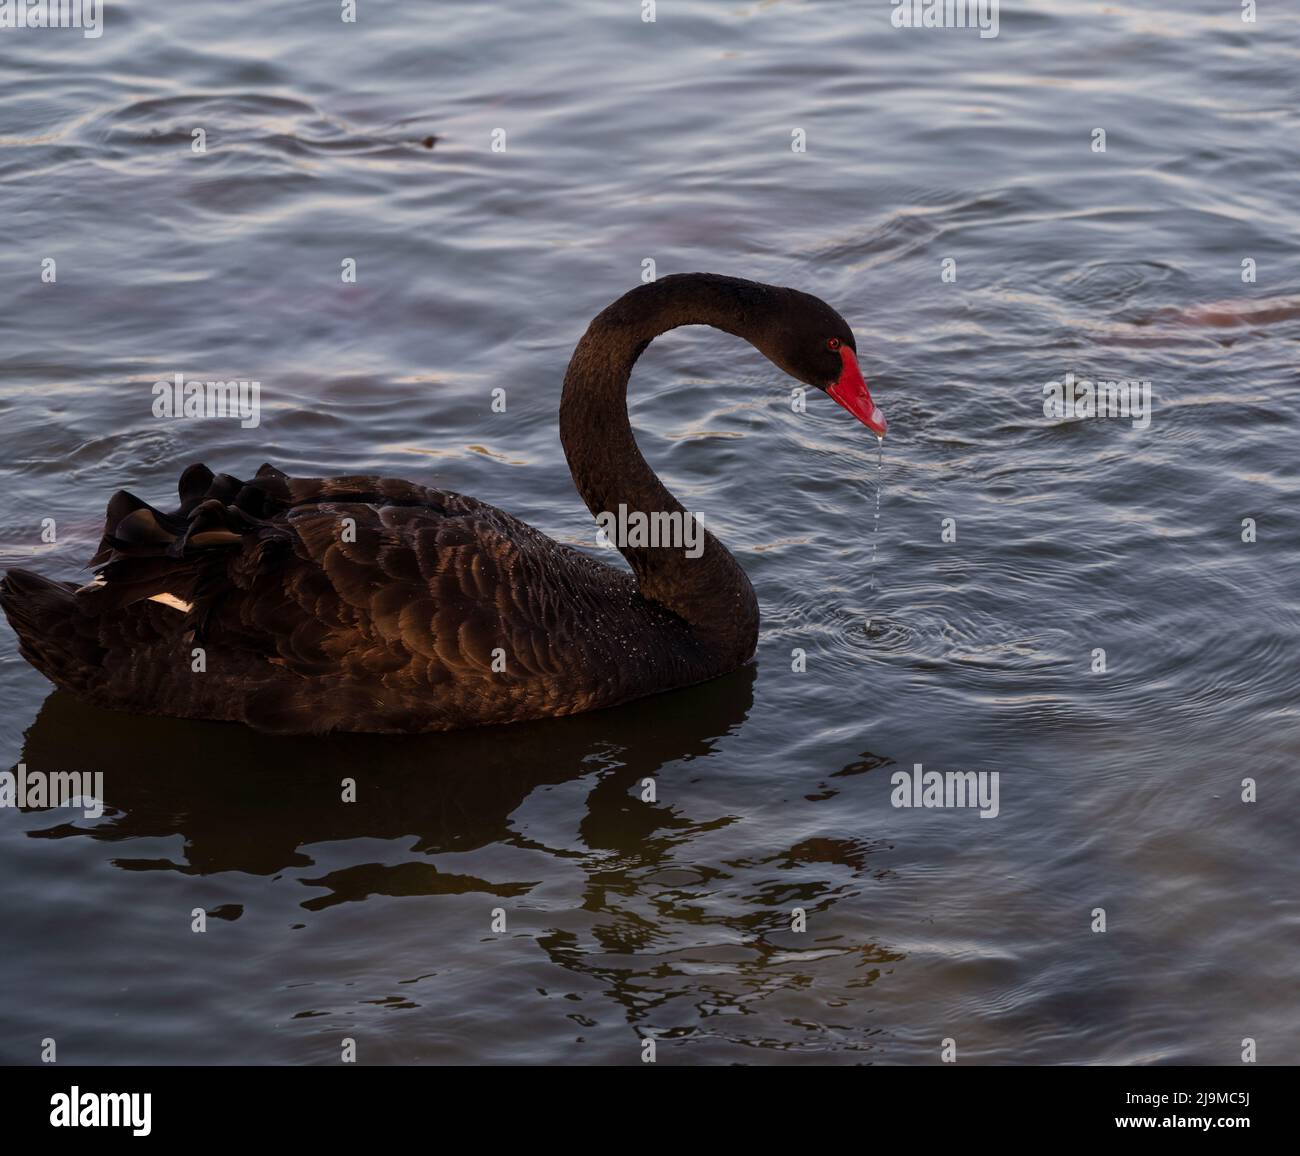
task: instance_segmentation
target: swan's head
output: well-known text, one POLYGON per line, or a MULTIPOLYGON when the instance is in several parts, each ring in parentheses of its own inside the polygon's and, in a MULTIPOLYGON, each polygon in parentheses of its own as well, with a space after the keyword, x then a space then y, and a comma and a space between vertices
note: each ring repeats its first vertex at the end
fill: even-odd
POLYGON ((624 340, 636 342, 633 361, 659 333, 684 325, 709 325, 747 340, 779 368, 802 383, 823 390, 881 438, 888 430, 885 417, 873 400, 858 364, 855 338, 849 325, 833 308, 819 298, 799 290, 710 273, 670 274, 631 290, 603 311, 593 322, 571 365, 571 372, 604 343, 624 340))
POLYGON ((823 390, 882 439, 887 429, 886 419, 872 398, 858 364, 855 339, 850 327, 836 311, 818 298, 789 289, 790 299, 770 340, 765 340, 760 346, 769 359, 799 381, 823 390))

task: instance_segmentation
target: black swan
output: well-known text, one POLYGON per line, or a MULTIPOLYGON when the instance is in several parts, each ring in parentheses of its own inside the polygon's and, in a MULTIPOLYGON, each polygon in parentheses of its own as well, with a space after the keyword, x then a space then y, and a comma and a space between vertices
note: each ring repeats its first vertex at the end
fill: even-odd
MULTIPOLYGON (((759 617, 756 595, 739 563, 712 535, 694 526, 694 546, 617 544, 633 573, 610 567, 473 498, 378 476, 295 479, 266 464, 247 482, 195 464, 179 479, 180 510, 164 514, 123 490, 112 496, 91 584, 80 586, 13 569, 0 582, 0 603, 19 639, 22 656, 56 685, 100 706, 146 714, 238 721, 269 732, 424 732, 569 715, 701 682, 742 666, 756 651, 759 617)), ((598 315, 578 344, 566 373, 560 408, 560 437, 576 487, 593 515, 625 511, 689 517, 641 456, 630 426, 625 396, 634 362, 656 336, 681 325, 709 325, 745 339, 791 377, 825 391, 882 438, 887 427, 859 372, 853 333, 837 312, 816 297, 794 290, 713 274, 682 274, 634 288, 598 315)))

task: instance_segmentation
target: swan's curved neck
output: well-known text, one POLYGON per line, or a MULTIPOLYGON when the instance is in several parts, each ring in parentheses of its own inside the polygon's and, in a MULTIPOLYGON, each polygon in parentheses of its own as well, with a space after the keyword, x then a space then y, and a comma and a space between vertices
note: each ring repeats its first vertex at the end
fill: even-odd
MULTIPOLYGON (((654 338, 669 329, 692 324, 708 325, 753 340, 768 311, 770 287, 706 273, 675 276, 634 289, 598 315, 578 344, 567 371, 560 411, 560 436, 575 484, 593 516, 615 515, 624 507, 630 524, 634 515, 678 515, 681 526, 689 515, 645 461, 633 436, 626 405, 627 389, 634 362, 654 338)), ((615 541, 638 580, 642 594, 684 619, 702 644, 734 664, 751 658, 758 638, 758 604, 750 582, 738 562, 710 533, 697 526, 691 544, 632 545, 615 541)))

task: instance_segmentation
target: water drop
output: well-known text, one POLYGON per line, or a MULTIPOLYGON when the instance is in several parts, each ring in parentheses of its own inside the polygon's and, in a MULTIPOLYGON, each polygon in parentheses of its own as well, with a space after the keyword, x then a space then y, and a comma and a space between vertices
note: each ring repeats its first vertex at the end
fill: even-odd
MULTIPOLYGON (((878 460, 876 505, 872 539, 872 553, 869 574, 869 593, 875 594, 875 575, 881 507, 881 495, 883 484, 883 438, 878 436, 878 460)), ((873 619, 868 619, 864 626, 864 633, 870 634, 873 619)))
POLYGON ((875 584, 875 572, 877 551, 879 535, 879 527, 881 508, 881 495, 883 483, 883 438, 878 436, 878 463, 876 504, 873 528, 872 554, 870 570, 870 591, 874 594, 875 584))

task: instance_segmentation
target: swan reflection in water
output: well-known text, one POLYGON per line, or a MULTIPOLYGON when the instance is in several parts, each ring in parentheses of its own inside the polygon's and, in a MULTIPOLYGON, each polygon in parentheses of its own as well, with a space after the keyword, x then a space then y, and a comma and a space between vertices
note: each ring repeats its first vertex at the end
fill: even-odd
MULTIPOLYGON (((790 909, 802 905, 812 920, 881 877, 870 860, 879 845, 829 834, 723 861, 694 845, 741 818, 722 809, 701 818, 685 813, 682 796, 659 785, 656 800, 643 801, 644 783, 670 764, 687 763, 690 781, 706 780, 711 801, 728 774, 727 740, 738 732, 753 707, 755 664, 698 687, 568 719, 420 736, 268 736, 234 725, 124 715, 91 707, 60 691, 50 694, 26 736, 22 758, 29 771, 102 770, 106 812, 97 822, 63 810, 43 812, 57 821, 29 833, 35 838, 92 840, 111 849, 107 860, 119 870, 209 876, 233 872, 294 878, 304 889, 294 905, 304 921, 331 907, 377 898, 482 894, 488 907, 528 906, 536 945, 581 988, 594 982, 638 1031, 649 1031, 675 998, 741 1007, 784 984, 799 990, 822 967, 840 968, 839 985, 870 984, 902 955, 871 942, 828 942, 790 933, 790 909), (577 785, 556 802, 566 816, 555 824, 520 822, 517 812, 546 789, 577 785), (528 878, 494 878, 435 866, 431 857, 480 851, 476 864, 495 851, 493 866, 528 878), (132 857, 132 841, 180 837, 181 851, 172 857, 132 857), (575 927, 552 895, 537 897, 544 880, 558 880, 580 921, 575 927), (401 862, 369 845, 337 846, 358 839, 402 841, 401 862), (355 802, 343 802, 345 780, 356 780, 355 802), (554 869, 537 868, 539 854, 551 857, 554 869)), ((380 906, 378 941, 418 935, 401 906, 380 906)), ((236 897, 257 905, 266 894, 234 877, 236 897)), ((869 755, 837 773, 861 774, 885 761, 869 755)), ((242 918, 244 902, 210 914, 242 918)), ((462 954, 473 947, 447 942, 443 950, 462 954)))
POLYGON ((417 736, 266 736, 236 725, 129 715, 89 706, 61 690, 50 693, 24 740, 23 761, 30 771, 89 769, 103 772, 106 816, 93 826, 61 824, 42 833, 47 837, 82 836, 114 843, 142 837, 182 836, 185 860, 156 866, 196 874, 235 870, 265 875, 311 864, 304 846, 345 839, 417 837, 413 850, 430 856, 519 841, 509 819, 536 788, 592 778, 580 831, 586 849, 655 858, 693 826, 665 803, 642 803, 632 789, 669 762, 715 754, 719 741, 743 722, 753 702, 753 665, 691 690, 574 718, 417 736), (343 802, 344 781, 356 782, 355 802, 343 802))

